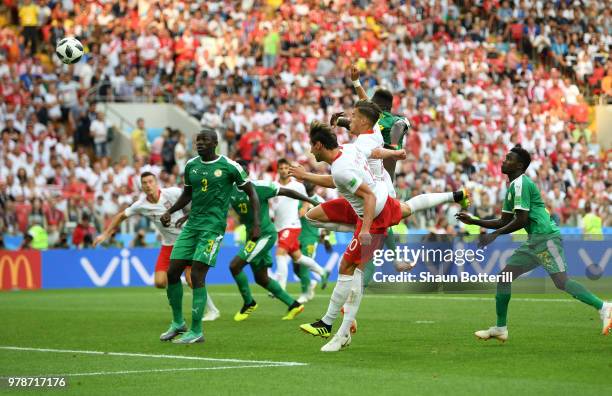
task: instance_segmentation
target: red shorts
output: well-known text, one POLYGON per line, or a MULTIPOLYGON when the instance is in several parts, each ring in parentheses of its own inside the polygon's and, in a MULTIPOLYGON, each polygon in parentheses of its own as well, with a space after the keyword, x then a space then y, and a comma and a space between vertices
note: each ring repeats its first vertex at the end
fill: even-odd
POLYGON ((329 201, 322 203, 321 206, 327 216, 332 222, 341 223, 355 224, 356 228, 353 237, 344 254, 344 258, 347 262, 357 264, 366 263, 373 257, 374 251, 378 249, 382 246, 388 228, 399 223, 402 218, 400 202, 394 198, 388 197, 383 209, 374 220, 370 229, 370 233, 372 236, 372 243, 367 246, 362 246, 358 238, 362 225, 362 219, 357 216, 352 207, 346 199, 342 198, 329 201))
POLYGON ((298 240, 301 232, 301 228, 287 228, 278 232, 278 248, 282 248, 289 253, 300 250, 300 245, 298 240))
POLYGON ((172 252, 173 246, 171 245, 165 246, 167 245, 162 245, 157 260, 155 268, 155 272, 167 272, 169 268, 170 261, 170 257, 172 252))

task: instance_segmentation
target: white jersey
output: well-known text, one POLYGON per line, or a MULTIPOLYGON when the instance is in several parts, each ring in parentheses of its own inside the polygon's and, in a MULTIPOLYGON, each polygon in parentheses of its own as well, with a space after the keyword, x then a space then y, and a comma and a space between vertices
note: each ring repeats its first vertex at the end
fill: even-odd
MULTIPOLYGON (((274 225, 277 231, 289 228, 296 228, 301 229, 301 224, 299 216, 299 201, 285 196, 279 196, 274 199, 273 204, 274 225)), ((297 181, 292 179, 289 183, 285 185, 279 184, 280 187, 293 190, 306 196, 306 191, 304 185, 297 181)))
POLYGON ((160 196, 158 202, 154 203, 147 200, 146 195, 141 195, 138 200, 129 207, 125 209, 124 213, 128 217, 139 214, 148 218, 152 221, 156 228, 162 236, 162 245, 167 246, 172 246, 180 234, 181 230, 175 226, 177 220, 183 216, 182 211, 177 211, 172 214, 171 219, 171 225, 165 228, 160 221, 160 218, 178 199, 183 191, 177 187, 171 187, 169 188, 164 188, 160 190, 160 196))
POLYGON ((355 195, 355 193, 361 184, 366 183, 376 197, 376 204, 374 217, 378 216, 384 207, 389 194, 386 186, 383 181, 377 181, 369 167, 367 160, 363 152, 359 150, 355 144, 346 144, 340 147, 340 153, 336 159, 331 163, 331 173, 338 192, 349 202, 359 217, 363 217, 364 210, 363 199, 355 195))
POLYGON ((396 195, 392 180, 386 169, 384 167, 382 159, 376 159, 370 158, 373 150, 377 148, 384 148, 384 141, 380 129, 376 129, 368 133, 358 135, 354 142, 358 149, 366 156, 369 167, 376 180, 384 182, 387 187, 389 195, 394 199, 396 195))

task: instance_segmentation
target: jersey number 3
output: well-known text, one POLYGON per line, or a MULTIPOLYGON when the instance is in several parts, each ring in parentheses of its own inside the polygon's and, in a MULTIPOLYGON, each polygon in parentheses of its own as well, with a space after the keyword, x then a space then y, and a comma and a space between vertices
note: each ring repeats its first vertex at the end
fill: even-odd
POLYGON ((205 192, 207 191, 208 183, 208 182, 206 178, 203 178, 201 182, 202 186, 202 190, 200 191, 205 192))

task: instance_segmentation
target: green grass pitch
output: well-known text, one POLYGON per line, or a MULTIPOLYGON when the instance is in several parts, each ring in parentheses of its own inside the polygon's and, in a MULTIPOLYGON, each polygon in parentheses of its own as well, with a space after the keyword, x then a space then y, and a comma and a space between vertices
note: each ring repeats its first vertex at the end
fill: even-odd
MULTIPOLYGON (((0 293, 1 326, 0 331, 0 377, 64 375, 68 377, 68 388, 53 392, 82 395, 191 394, 308 395, 312 393, 358 395, 380 394, 453 395, 552 394, 609 395, 612 384, 612 337, 600 336, 601 324, 597 312, 563 294, 514 294, 509 310, 510 340, 506 343, 476 341, 472 333, 488 326, 494 322, 494 300, 490 294, 468 295, 365 294, 358 317, 359 329, 350 347, 338 353, 326 354, 318 351, 325 341, 299 332, 298 325, 319 318, 325 311, 333 285, 315 298, 295 321, 280 321, 285 309, 281 303, 267 297, 261 288, 253 287, 259 308, 246 322, 237 323, 231 318, 242 303, 234 285, 208 287, 222 314, 221 319, 205 325, 206 343, 186 346, 159 342, 158 335, 166 329, 170 319, 165 293, 151 288, 19 291, 0 293)), ((597 287, 604 298, 612 298, 610 283, 599 281, 597 287)), ((37 391, 8 389, 4 377, 0 393, 31 394, 37 391)), ((191 293, 185 292, 185 313, 189 316, 191 293)), ((296 292, 298 287, 293 283, 289 291, 296 292)))

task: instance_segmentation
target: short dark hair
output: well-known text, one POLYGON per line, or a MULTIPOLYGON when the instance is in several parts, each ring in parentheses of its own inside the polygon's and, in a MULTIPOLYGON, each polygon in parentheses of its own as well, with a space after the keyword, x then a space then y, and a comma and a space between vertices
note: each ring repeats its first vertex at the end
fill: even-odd
POLYGON ((211 127, 205 126, 200 130, 201 131, 197 134, 202 135, 209 134, 214 135, 215 138, 217 138, 217 134, 215 129, 211 127))
POLYGON ((371 101, 367 100, 359 100, 354 107, 363 115, 374 125, 378 120, 380 116, 382 111, 378 105, 371 101))
POLYGON ((155 174, 153 174, 153 173, 149 171, 147 171, 143 172, 140 176, 140 178, 141 180, 145 178, 145 177, 154 176, 152 177, 156 178, 155 174))
POLYGON ((378 88, 375 92, 371 99, 377 105, 384 111, 390 112, 392 108, 393 104, 393 94, 389 90, 382 88, 378 88))
POLYGON ((523 165, 523 171, 527 170, 529 166, 531 161, 531 157, 528 151, 523 148, 520 144, 516 144, 510 151, 518 155, 520 161, 523 165))
POLYGON ((311 142, 313 144, 319 142, 327 149, 334 149, 338 147, 337 137, 333 132, 332 128, 327 124, 320 122, 316 121, 312 121, 310 125, 309 133, 311 142))
POLYGON ((280 167, 280 165, 284 164, 289 165, 290 165, 289 161, 285 158, 280 158, 277 162, 277 166, 280 167))

